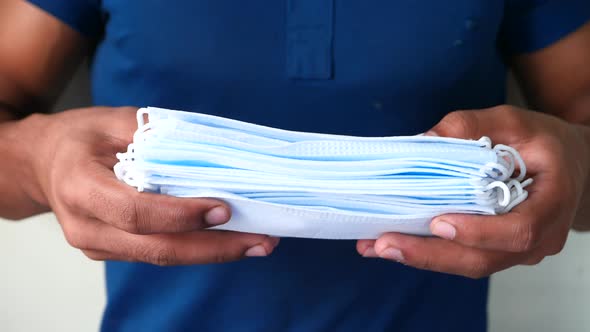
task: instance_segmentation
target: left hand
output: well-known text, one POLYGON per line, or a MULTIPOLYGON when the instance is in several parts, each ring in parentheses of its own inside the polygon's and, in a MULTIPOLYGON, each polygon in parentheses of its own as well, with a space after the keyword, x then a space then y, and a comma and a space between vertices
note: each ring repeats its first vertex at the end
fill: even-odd
POLYGON ((393 233, 384 234, 377 240, 360 240, 357 244, 357 252, 366 257, 379 257, 396 261, 417 268, 477 278, 481 278, 518 264, 535 265, 545 257, 559 253, 563 248, 577 211, 583 193, 590 164, 590 158, 582 132, 582 128, 553 116, 508 106, 501 106, 490 109, 477 111, 459 111, 451 113, 430 131, 435 135, 471 139, 478 139, 482 136, 490 137, 493 143, 510 145, 518 150, 526 163, 528 171, 527 177, 534 177, 534 183, 528 188, 529 198, 506 215, 488 216, 461 214, 450 214, 437 217, 430 223, 430 229, 436 237, 422 237, 393 233))

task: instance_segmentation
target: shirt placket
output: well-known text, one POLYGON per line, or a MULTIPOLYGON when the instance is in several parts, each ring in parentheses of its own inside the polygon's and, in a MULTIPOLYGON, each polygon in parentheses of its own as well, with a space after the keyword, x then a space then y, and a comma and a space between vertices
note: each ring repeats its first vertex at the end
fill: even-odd
POLYGON ((334 0, 287 0, 287 34, 286 38, 287 50, 286 68, 288 77, 292 79, 311 79, 324 80, 333 78, 333 40, 334 0))

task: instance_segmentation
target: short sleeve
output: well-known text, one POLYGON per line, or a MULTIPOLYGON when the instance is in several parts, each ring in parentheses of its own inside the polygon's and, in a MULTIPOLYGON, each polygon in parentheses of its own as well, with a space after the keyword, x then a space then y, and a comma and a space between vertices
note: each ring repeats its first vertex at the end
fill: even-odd
POLYGON ((586 22, 590 20, 590 0, 507 0, 501 35, 502 48, 509 55, 532 52, 548 46, 559 40, 580 27, 586 22))
POLYGON ((103 27, 103 22, 100 3, 100 0, 28 0, 29 2, 47 12, 87 37, 92 38, 97 38, 102 33, 103 27))

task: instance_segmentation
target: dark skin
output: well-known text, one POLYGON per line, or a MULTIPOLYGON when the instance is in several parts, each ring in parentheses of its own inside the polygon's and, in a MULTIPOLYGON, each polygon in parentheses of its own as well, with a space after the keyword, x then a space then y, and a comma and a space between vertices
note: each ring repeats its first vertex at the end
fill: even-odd
MULTIPOLYGON (((56 213, 68 242, 91 258, 101 260, 139 261, 167 265, 225 262, 249 256, 270 254, 279 241, 268 236, 201 230, 212 224, 226 222, 230 212, 222 202, 202 199, 184 199, 139 193, 117 181, 112 174, 115 152, 125 150, 135 128, 134 109, 85 109, 69 111, 54 115, 33 115, 20 120, 11 114, 41 113, 49 108, 74 69, 87 54, 88 42, 75 31, 28 3, 17 0, 5 0, 0 5, 0 106, 0 122, 0 153, 4 160, 0 167, 0 217, 19 219, 50 210, 56 213), (217 207, 221 208, 212 216, 207 214, 217 207)), ((384 234, 379 240, 359 240, 357 248, 360 254, 401 261, 414 267, 474 277, 482 277, 514 265, 538 263, 542 258, 560 251, 571 228, 590 229, 590 187, 588 176, 590 161, 590 68, 590 23, 561 41, 545 49, 513 59, 513 66, 533 106, 547 114, 502 106, 482 112, 453 112, 432 130, 438 135, 465 138, 491 137, 494 142, 512 145, 520 150, 536 183, 529 188, 530 198, 511 213, 495 217, 456 215, 441 216, 433 221, 430 228, 441 237, 423 238, 400 234, 384 234)))
POLYGON ((418 268, 478 278, 520 264, 538 264, 544 257, 560 253, 565 243, 570 229, 590 230, 590 91, 590 23, 548 48, 513 59, 514 69, 533 107, 542 110, 545 114, 508 106, 501 106, 480 112, 453 112, 432 129, 432 134, 464 138, 491 137, 493 142, 511 145, 520 151, 535 182, 529 189, 529 199, 506 215, 498 216, 447 215, 435 218, 429 227, 438 237, 425 238, 399 234, 384 234, 377 240, 358 241, 357 250, 366 257, 379 257, 396 261, 418 268))
POLYGON ((68 242, 92 259, 148 262, 159 265, 172 265, 228 262, 250 256, 265 256, 271 253, 278 243, 278 239, 262 235, 202 230, 228 221, 231 211, 222 202, 209 199, 184 199, 152 194, 140 193, 116 180, 112 171, 116 152, 125 150, 136 127, 135 108, 91 108, 68 111, 53 115, 35 114, 18 121, 14 115, 46 111, 53 103, 64 84, 87 53, 88 43, 82 36, 52 17, 26 2, 18 0, 3 0, 0 6, 0 104, 4 109, 0 116, 0 153, 6 162, 0 167, 0 216, 11 219, 20 219, 47 211, 55 212, 68 242))

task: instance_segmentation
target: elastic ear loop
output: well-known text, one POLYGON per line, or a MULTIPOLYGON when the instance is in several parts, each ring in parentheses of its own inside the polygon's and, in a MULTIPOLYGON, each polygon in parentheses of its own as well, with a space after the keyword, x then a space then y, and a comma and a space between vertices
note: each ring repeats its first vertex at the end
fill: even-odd
POLYGON ((498 195, 496 191, 497 190, 490 190, 486 185, 481 193, 476 193, 476 200, 477 198, 476 204, 488 207, 495 207, 498 202, 498 195))
POLYGON ((501 197, 499 197, 499 199, 498 203, 501 207, 505 207, 509 205, 511 196, 510 189, 507 184, 501 181, 495 181, 486 186, 485 190, 492 190, 496 188, 497 188, 501 189, 500 194, 501 192, 501 197))
POLYGON ((127 170, 126 174, 124 175, 123 179, 127 184, 131 186, 136 187, 139 192, 143 192, 145 188, 144 185, 144 176, 135 170, 127 170))
POLYGON ((140 192, 144 191, 145 187, 144 180, 144 175, 135 169, 135 147, 134 143, 128 145, 128 150, 124 153, 117 153, 116 156, 119 161, 120 162, 115 165, 114 170, 115 174, 118 179, 123 181, 129 185, 137 188, 140 192))
POLYGON ((152 123, 146 123, 148 124, 143 124, 140 126, 138 128, 134 134, 133 137, 134 142, 141 142, 145 141, 146 132, 152 129, 152 123))
MULTIPOLYGON (((126 170, 125 172, 124 166, 122 162, 116 163, 113 169, 116 176, 118 180, 123 180, 125 175, 126 170)), ((119 156, 119 154, 117 154, 117 159, 119 156)))
POLYGON ((511 155, 511 160, 513 160, 518 164, 520 171, 519 175, 514 178, 521 183, 524 179, 526 175, 526 166, 524 161, 517 150, 509 146, 501 144, 499 144, 494 147, 494 150, 499 152, 500 153, 505 152, 503 153, 507 153, 511 155))
POLYGON ((119 163, 129 163, 130 159, 132 162, 134 159, 134 154, 135 150, 134 143, 130 143, 127 148, 127 152, 120 153, 116 153, 116 157, 119 161, 119 163))
POLYGON ((505 151, 503 151, 495 150, 500 158, 500 162, 506 163, 507 164, 503 166, 506 166, 508 170, 509 178, 514 173, 516 165, 515 164, 516 162, 513 155, 512 154, 505 151))
POLYGON ((121 163, 117 163, 114 168, 115 173, 118 179, 123 181, 128 185, 137 188, 139 192, 145 191, 144 190, 143 180, 143 176, 131 169, 125 167, 125 165, 121 163))
POLYGON ((138 124, 138 127, 133 136, 134 143, 135 142, 140 142, 145 140, 145 136, 144 133, 152 128, 152 127, 149 121, 150 115, 149 109, 147 108, 141 108, 137 111, 136 115, 136 119, 138 124), (148 119, 148 123, 145 123, 145 115, 147 115, 148 119))
POLYGON ((509 187, 514 188, 516 195, 512 198, 510 203, 504 208, 499 211, 501 213, 506 213, 510 211, 515 207, 520 204, 528 198, 528 191, 523 189, 533 183, 533 179, 529 178, 521 183, 516 180, 511 180, 508 184, 509 187))
POLYGON ((136 114, 137 124, 138 122, 138 128, 140 128, 145 125, 144 115, 147 115, 149 120, 149 110, 146 108, 139 108, 136 114))
POLYGON ((490 184, 494 182, 503 182, 501 181, 493 181, 488 178, 482 178, 476 179, 471 183, 475 186, 482 186, 481 192, 475 194, 477 201, 478 205, 490 206, 495 206, 498 202, 498 196, 497 191, 493 190, 489 190, 490 184))
POLYGON ((511 173, 510 174, 509 169, 505 166, 499 163, 495 162, 489 162, 484 165, 480 170, 482 172, 486 175, 496 180, 503 181, 509 178, 511 173))
POLYGON ((127 152, 117 153, 116 152, 116 157, 119 161, 120 162, 116 163, 113 169, 116 176, 118 180, 124 180, 127 171, 126 167, 128 166, 130 158, 130 154, 134 152, 133 143, 130 143, 127 148, 127 152))
POLYGON ((478 141, 478 142, 483 143, 483 147, 491 149, 492 147, 492 142, 490 138, 486 136, 482 136, 478 141))

